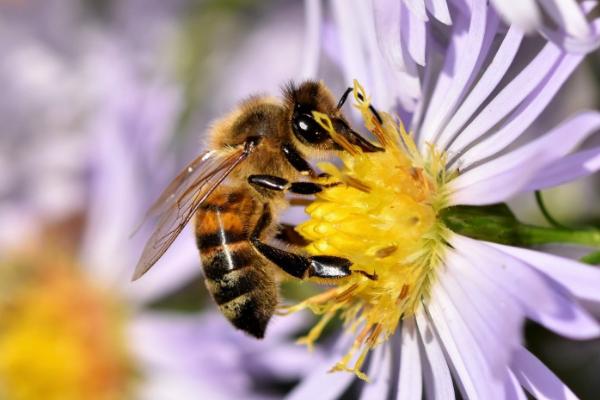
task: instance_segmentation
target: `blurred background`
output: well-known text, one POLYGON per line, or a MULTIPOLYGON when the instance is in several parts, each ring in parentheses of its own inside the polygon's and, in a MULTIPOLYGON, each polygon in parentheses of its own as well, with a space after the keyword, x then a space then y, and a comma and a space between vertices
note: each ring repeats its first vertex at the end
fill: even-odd
MULTIPOLYGON (((242 99, 253 93, 278 94, 282 83, 301 76, 306 55, 304 3, 294 0, 6 0, 0 1, 0 184, 0 400, 49 399, 56 400, 281 398, 322 355, 294 344, 294 338, 306 330, 309 315, 274 322, 265 341, 255 341, 232 329, 212 304, 201 280, 199 261, 191 232, 185 232, 145 279, 131 284, 130 277, 148 232, 147 226, 133 238, 129 238, 148 206, 175 173, 202 150, 207 128, 212 120, 232 109, 242 99)), ((600 341, 571 343, 532 325, 526 335, 529 346, 583 398, 591 398, 599 392, 600 341)), ((565 224, 600 224, 600 186, 595 178, 549 191, 543 197, 555 216, 565 224)), ((595 54, 583 65, 551 107, 558 121, 579 108, 600 106, 600 58, 595 54)), ((545 223, 533 198, 522 197, 510 204, 523 221, 545 223)), ((318 74, 337 94, 347 85, 324 53, 318 74)), ((301 298, 314 289, 309 286, 288 284, 283 289, 285 297, 301 298)), ((568 256, 579 257, 587 250, 570 248, 568 256)), ((552 249, 565 255, 566 249, 552 249)))

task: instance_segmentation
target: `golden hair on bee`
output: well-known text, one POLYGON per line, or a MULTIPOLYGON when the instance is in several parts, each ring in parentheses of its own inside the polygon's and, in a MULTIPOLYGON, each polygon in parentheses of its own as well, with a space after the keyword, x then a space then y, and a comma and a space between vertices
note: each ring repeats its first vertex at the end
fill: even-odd
MULTIPOLYGON (((195 234, 207 288, 224 316, 236 327, 258 338, 262 337, 278 303, 278 284, 276 276, 281 272, 288 276, 300 279, 315 278, 322 280, 341 279, 353 273, 350 262, 345 258, 330 256, 308 256, 301 249, 299 237, 291 227, 278 223, 279 215, 290 204, 285 194, 292 193, 302 196, 312 196, 323 188, 309 162, 316 154, 332 154, 344 150, 315 119, 315 112, 328 116, 336 132, 349 143, 367 153, 381 150, 352 130, 341 109, 351 89, 347 90, 337 103, 323 82, 305 81, 298 85, 291 83, 284 88, 282 99, 265 96, 253 96, 240 103, 236 109, 213 125, 209 132, 208 149, 184 168, 149 209, 147 216, 156 216, 158 222, 142 253, 133 277, 137 280, 152 267, 173 242, 188 222, 195 216, 195 234), (289 249, 277 248, 276 239, 289 244, 289 249)), ((358 270, 370 280, 375 277, 358 270)))

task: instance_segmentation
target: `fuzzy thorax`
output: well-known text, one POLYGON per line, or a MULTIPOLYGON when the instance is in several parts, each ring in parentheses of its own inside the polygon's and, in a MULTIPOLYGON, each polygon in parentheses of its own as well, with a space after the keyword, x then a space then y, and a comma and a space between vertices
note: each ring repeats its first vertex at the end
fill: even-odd
POLYGON ((327 182, 342 182, 323 190, 306 210, 311 218, 297 228, 311 242, 307 249, 312 255, 333 255, 347 258, 353 263, 352 270, 367 272, 353 274, 332 289, 292 307, 291 311, 307 308, 322 316, 321 320, 302 341, 310 345, 318 338, 325 325, 336 315, 341 315, 348 330, 354 333, 355 339, 350 352, 332 369, 354 371, 360 378, 367 379, 360 369, 369 350, 388 339, 395 331, 403 317, 413 315, 422 302, 427 301, 436 270, 440 267, 444 246, 446 229, 438 218, 438 212, 445 206, 447 195, 444 184, 453 177, 446 170, 445 154, 436 152, 432 146, 423 156, 418 150, 412 138, 390 115, 381 113, 381 123, 369 108, 369 102, 362 88, 355 82, 356 107, 361 111, 367 127, 385 150, 381 152, 363 153, 348 143, 334 131, 326 116, 321 114, 315 115, 322 125, 347 151, 341 156, 342 168, 330 163, 321 163, 320 168, 328 174, 327 182), (368 279, 370 274, 377 278, 368 279))

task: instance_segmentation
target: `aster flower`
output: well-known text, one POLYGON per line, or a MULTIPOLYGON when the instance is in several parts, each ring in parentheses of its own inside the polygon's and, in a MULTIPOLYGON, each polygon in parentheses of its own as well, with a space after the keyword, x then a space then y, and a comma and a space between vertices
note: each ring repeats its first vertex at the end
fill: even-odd
MULTIPOLYGON (((396 395, 402 398, 454 398, 454 381, 464 398, 525 398, 525 391, 537 398, 575 398, 574 394, 523 345, 522 338, 523 321, 529 319, 560 335, 579 340, 600 337, 600 326, 585 307, 599 302, 600 271, 569 259, 519 247, 550 242, 569 242, 599 246, 597 230, 571 232, 521 225, 502 203, 517 194, 548 188, 599 170, 600 148, 572 153, 581 142, 600 128, 600 112, 584 111, 525 144, 523 133, 535 122, 582 59, 551 42, 542 44, 524 60, 516 55, 526 40, 523 31, 515 26, 503 26, 497 14, 483 3, 474 1, 468 10, 451 9, 452 31, 447 44, 438 42, 425 50, 428 61, 422 73, 423 93, 413 111, 398 110, 408 128, 386 113, 373 114, 368 107, 372 100, 357 83, 354 92, 357 107, 368 130, 375 136, 385 152, 364 154, 348 146, 341 165, 322 164, 331 180, 344 183, 324 190, 307 209, 310 219, 298 228, 312 242, 307 249, 311 253, 348 257, 357 269, 376 274, 378 279, 370 280, 359 274, 287 310, 309 309, 323 318, 302 341, 312 345, 331 318, 339 314, 347 327, 330 360, 319 366, 288 396, 293 399, 340 397, 356 376, 371 382, 362 386, 361 398, 382 398, 396 395), (325 374, 330 369, 355 373, 325 374)), ((374 107, 401 92, 392 81, 372 98, 374 107)), ((335 139, 336 134, 325 116, 315 115, 335 139)), ((360 44, 345 50, 355 52, 352 59, 360 60, 363 49, 360 44)), ((365 68, 365 74, 375 80, 378 71, 365 68)), ((342 65, 346 72, 356 67, 342 65)))

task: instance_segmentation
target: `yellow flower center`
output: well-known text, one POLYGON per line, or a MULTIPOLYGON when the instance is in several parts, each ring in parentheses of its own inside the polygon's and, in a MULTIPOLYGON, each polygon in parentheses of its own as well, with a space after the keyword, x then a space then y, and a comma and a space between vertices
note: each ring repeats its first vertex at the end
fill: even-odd
POLYGON ((0 287, 3 291, 0 295, 0 398, 15 400, 79 400, 83 399, 100 400, 126 399, 128 386, 133 375, 128 356, 124 348, 123 314, 105 294, 92 287, 67 263, 57 259, 55 253, 46 258, 28 260, 24 263, 2 262, 0 270, 3 283, 0 287))
POLYGON ((296 229, 311 242, 306 249, 313 255, 333 255, 347 258, 353 263, 352 270, 360 271, 341 281, 336 287, 290 308, 290 312, 306 308, 322 316, 321 320, 301 342, 311 345, 319 337, 323 328, 334 316, 340 314, 349 330, 355 333, 356 338, 350 352, 332 369, 351 371, 366 380, 360 368, 369 350, 386 340, 393 334, 402 318, 413 314, 426 298, 443 254, 446 229, 436 216, 445 205, 447 196, 445 183, 454 176, 447 172, 445 155, 430 147, 425 157, 420 154, 411 136, 389 115, 381 113, 381 123, 369 108, 369 102, 362 88, 355 82, 354 95, 366 125, 383 146, 384 152, 362 153, 334 131, 331 123, 325 115, 314 113, 321 124, 346 151, 341 157, 343 164, 341 168, 329 163, 320 163, 320 168, 330 175, 324 182, 342 182, 325 189, 306 210, 311 218, 296 229))

